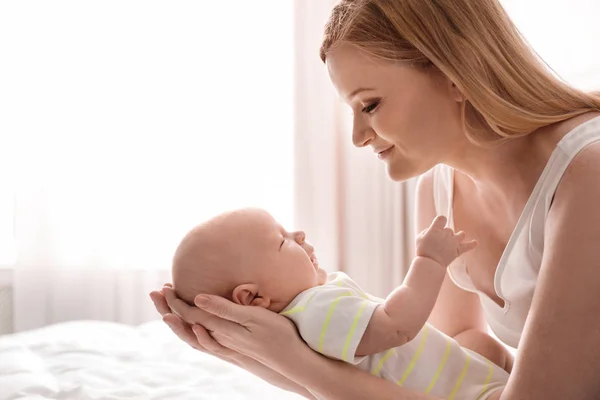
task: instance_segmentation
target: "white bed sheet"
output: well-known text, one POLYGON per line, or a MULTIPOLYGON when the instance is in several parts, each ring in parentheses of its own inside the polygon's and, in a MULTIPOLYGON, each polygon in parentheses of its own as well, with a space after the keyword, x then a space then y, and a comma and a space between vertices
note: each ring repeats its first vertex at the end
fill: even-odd
POLYGON ((0 400, 27 399, 127 400, 132 399, 148 400, 169 399, 219 400, 258 399, 299 400, 303 397, 273 387, 250 374, 218 359, 193 350, 174 335, 162 321, 151 322, 137 327, 100 321, 78 321, 58 324, 35 330, 11 335, 0 336, 0 400))

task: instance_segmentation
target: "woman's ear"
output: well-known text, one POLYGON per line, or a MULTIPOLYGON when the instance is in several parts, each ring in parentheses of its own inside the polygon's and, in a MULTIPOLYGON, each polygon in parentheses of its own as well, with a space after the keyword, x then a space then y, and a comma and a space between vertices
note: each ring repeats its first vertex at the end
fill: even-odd
POLYGON ((464 102, 466 98, 459 88, 458 88, 456 84, 449 79, 448 78, 448 82, 450 86, 450 93, 452 97, 453 100, 460 103, 464 102))
POLYGON ((267 308, 270 306, 271 302, 270 298, 266 297, 259 297, 259 288, 257 284, 249 283, 238 285, 233 291, 232 300, 236 303, 242 305, 258 306, 260 307, 267 308))

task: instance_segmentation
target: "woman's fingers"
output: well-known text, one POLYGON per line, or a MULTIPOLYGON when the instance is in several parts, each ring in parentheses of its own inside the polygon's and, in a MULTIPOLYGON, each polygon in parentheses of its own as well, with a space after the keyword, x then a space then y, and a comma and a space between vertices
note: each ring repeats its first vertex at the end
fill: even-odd
POLYGON ((206 325, 211 321, 217 319, 211 314, 196 307, 191 306, 182 300, 178 298, 174 290, 165 286, 163 289, 167 304, 174 314, 180 317, 184 321, 190 324, 200 324, 212 330, 213 326, 206 325))
POLYGON ((234 361, 233 359, 239 354, 230 349, 227 348, 218 343, 215 339, 211 337, 207 330, 201 325, 196 324, 192 326, 192 330, 196 337, 197 342, 208 352, 222 359, 226 359, 230 361, 234 361))
POLYGON ((170 283, 165 283, 164 285, 163 283, 163 287, 162 289, 161 287, 160 292, 164 294, 164 293, 163 289, 166 287, 172 288, 172 284, 170 283))
POLYGON ((172 288, 168 287, 163 287, 164 296, 168 305, 172 312, 181 317, 186 321, 191 323, 199 321, 192 321, 190 318, 190 309, 193 308, 182 300, 178 298, 175 292, 172 288))
POLYGON ((155 307, 159 313, 163 316, 168 313, 172 313, 168 305, 164 296, 161 292, 157 291, 153 291, 150 293, 150 297, 153 302, 155 307))
MULTIPOLYGON (((218 296, 200 294, 194 299, 195 305, 199 308, 222 319, 234 322, 245 327, 249 320, 248 311, 256 311, 265 310, 261 308, 255 308, 255 310, 249 310, 252 308, 242 306, 232 302, 222 297, 218 296)), ((209 325, 208 329, 212 329, 209 325)))
POLYGON ((192 347, 196 349, 202 351, 206 351, 199 343, 196 336, 192 330, 191 326, 187 324, 177 316, 173 314, 168 313, 163 316, 163 320, 179 338, 192 347))
MULTIPOLYGON (((174 314, 180 317, 185 322, 189 323, 190 325, 197 324, 204 326, 207 330, 212 331, 218 330, 231 332, 233 330, 240 327, 237 323, 233 323, 226 318, 222 318, 210 311, 215 307, 211 307, 210 310, 205 310, 195 307, 189 305, 177 297, 173 289, 166 287, 162 289, 164 290, 166 300, 168 305, 174 314)), ((216 296, 211 296, 224 302, 234 304, 223 298, 216 296)), ((212 304, 216 304, 219 309, 223 308, 220 301, 217 301, 212 304)))

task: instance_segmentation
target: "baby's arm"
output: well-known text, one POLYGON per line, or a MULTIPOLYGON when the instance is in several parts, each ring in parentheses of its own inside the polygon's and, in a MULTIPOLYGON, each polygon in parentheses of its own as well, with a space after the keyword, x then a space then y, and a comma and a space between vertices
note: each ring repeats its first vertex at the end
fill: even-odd
POLYGON ((405 344, 414 338, 425 324, 434 305, 446 272, 445 268, 434 260, 423 257, 416 257, 412 263, 404 283, 393 291, 387 298, 384 304, 377 307, 361 340, 357 350, 357 356, 374 354, 387 349, 405 344))
POLYGON ((356 356, 370 355, 385 350, 405 344, 415 337, 425 324, 434 306, 446 273, 446 267, 455 259, 462 254, 475 248, 477 244, 475 241, 464 242, 465 236, 463 232, 455 233, 450 229, 445 227, 446 217, 437 217, 429 228, 420 234, 417 240, 417 257, 413 260, 408 273, 402 285, 395 289, 387 298, 384 304, 377 307, 359 344, 356 356))

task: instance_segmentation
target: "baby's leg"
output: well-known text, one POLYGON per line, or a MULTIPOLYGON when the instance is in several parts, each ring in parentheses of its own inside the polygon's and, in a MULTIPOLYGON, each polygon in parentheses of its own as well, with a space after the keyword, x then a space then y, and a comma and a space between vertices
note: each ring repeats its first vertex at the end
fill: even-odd
POLYGON ((476 330, 468 330, 457 335, 454 338, 460 345, 470 350, 477 352, 508 372, 509 374, 512 370, 513 364, 513 356, 505 347, 486 333, 476 330))

